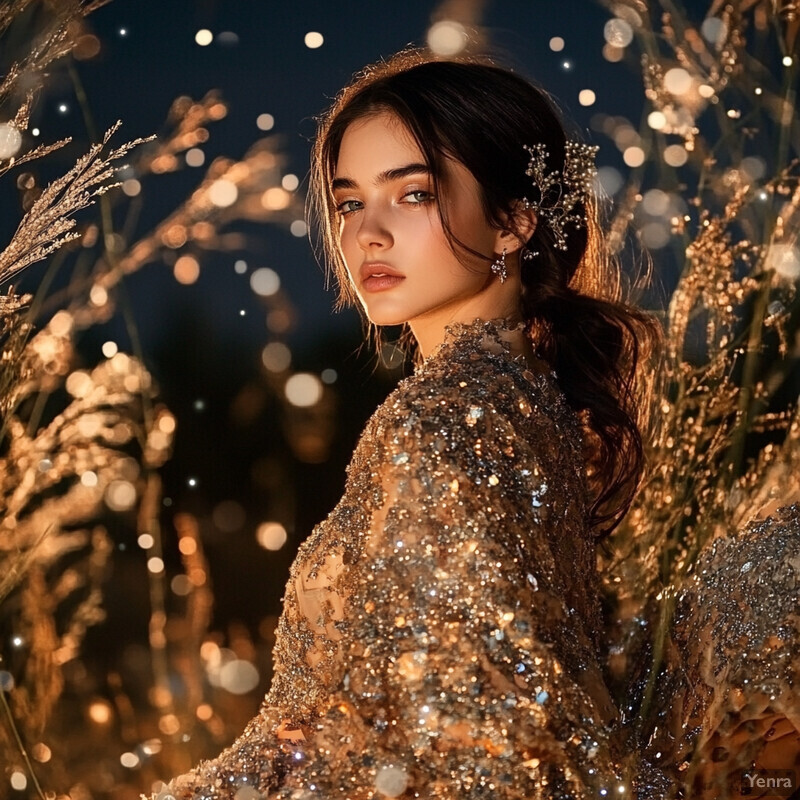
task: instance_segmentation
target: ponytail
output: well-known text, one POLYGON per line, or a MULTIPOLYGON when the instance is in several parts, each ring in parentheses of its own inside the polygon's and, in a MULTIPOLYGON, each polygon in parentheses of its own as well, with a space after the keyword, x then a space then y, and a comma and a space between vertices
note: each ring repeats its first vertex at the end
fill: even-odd
POLYGON ((582 237, 570 232, 571 244, 566 253, 555 249, 545 226, 535 232, 528 246, 542 254, 531 262, 521 261, 522 305, 530 336, 538 354, 552 366, 569 405, 578 413, 583 423, 591 498, 590 521, 598 539, 606 537, 623 518, 634 498, 644 466, 643 428, 652 390, 651 371, 645 371, 649 358, 660 349, 661 330, 654 318, 623 301, 619 263, 606 251, 594 201, 585 206, 587 225, 582 237))

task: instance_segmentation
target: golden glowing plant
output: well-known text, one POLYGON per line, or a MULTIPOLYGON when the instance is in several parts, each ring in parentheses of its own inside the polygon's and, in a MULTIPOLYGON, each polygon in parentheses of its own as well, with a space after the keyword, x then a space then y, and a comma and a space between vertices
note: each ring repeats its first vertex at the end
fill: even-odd
MULTIPOLYGON (((10 286, 0 303, 0 631, 4 633, 0 650, 0 749, 15 788, 31 784, 43 796, 33 761, 45 764, 49 776, 63 774, 72 756, 69 740, 45 744, 40 738, 64 686, 63 667, 78 660, 85 630, 103 618, 103 589, 113 545, 107 522, 117 516, 146 542, 151 617, 149 625, 153 682, 149 692, 157 732, 172 737, 187 717, 219 732, 220 718, 203 700, 203 667, 198 654, 207 628, 212 598, 205 579, 207 569, 195 521, 185 515, 175 520, 186 580, 184 619, 168 630, 159 514, 161 497, 158 469, 169 456, 177 421, 161 404, 142 355, 111 351, 94 367, 76 369, 74 339, 80 331, 109 319, 120 305, 129 320, 123 285, 126 276, 153 262, 172 264, 178 282, 195 280, 203 251, 240 249, 246 240, 222 229, 234 220, 291 222, 299 213, 297 197, 281 187, 282 159, 270 139, 257 142, 241 160, 216 158, 193 193, 151 232, 131 242, 144 179, 180 169, 180 156, 208 139, 207 125, 227 115, 227 106, 214 91, 198 102, 182 96, 173 103, 165 135, 109 148, 117 123, 64 174, 45 187, 38 186, 34 174, 18 169, 63 147, 69 140, 25 149, 30 112, 46 73, 57 59, 94 52, 84 17, 105 2, 13 0, 0 6, 0 47, 15 21, 34 12, 40 29, 0 84, 0 174, 16 178, 24 212, 12 238, 0 251, 0 284, 39 260, 49 265, 36 296, 18 296, 10 286), (53 275, 71 259, 78 264, 66 289, 47 294, 53 275), (174 702, 170 674, 175 669, 187 690, 181 705, 174 702), (112 210, 125 204, 122 226, 114 230, 112 210), (74 217, 97 202, 100 214, 74 217), (168 663, 168 638, 173 646, 175 664, 168 663)), ((107 676, 114 703, 97 699, 88 706, 88 721, 103 728, 115 715, 124 717, 118 750, 137 749, 133 707, 120 676, 107 676)), ((99 760, 75 758, 75 780, 91 780, 99 760)), ((159 752, 155 738, 141 746, 145 755, 159 752)), ((288 305, 276 298, 272 305, 289 318, 288 305)), ((84 96, 76 71, 70 71, 79 99, 84 96)), ((86 100, 82 106, 89 131, 94 127, 86 100)), ((135 757, 127 752, 121 765, 131 767, 135 757)), ((72 741, 86 744, 88 738, 77 731, 72 741)))
MULTIPOLYGON (((631 173, 613 227, 618 247, 630 218, 638 220, 645 245, 651 235, 659 274, 677 274, 664 314, 666 348, 658 368, 663 376, 648 451, 650 468, 630 513, 615 534, 603 574, 611 608, 609 664, 626 717, 638 722, 640 736, 648 735, 671 631, 676 593, 706 543, 734 534, 755 517, 800 498, 800 414, 796 386, 800 353, 800 309, 796 289, 800 271, 800 181, 796 95, 796 5, 783 2, 713 2, 704 18, 696 21, 672 0, 652 4, 627 0, 604 3, 615 16, 606 30, 608 56, 618 61, 631 39, 639 45, 647 109, 638 132, 631 127, 616 145, 639 147, 647 157, 631 173)), ((712 753, 697 751, 694 763, 684 765, 688 786, 696 769, 712 763, 712 753)), ((719 774, 737 765, 733 754, 719 774)), ((750 758, 754 753, 743 747, 738 756, 750 758)))

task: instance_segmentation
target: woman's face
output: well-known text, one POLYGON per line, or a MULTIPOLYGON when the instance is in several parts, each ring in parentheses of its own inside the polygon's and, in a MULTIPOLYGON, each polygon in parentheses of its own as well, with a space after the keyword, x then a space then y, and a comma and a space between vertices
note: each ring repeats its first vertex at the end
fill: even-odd
MULTIPOLYGON (((485 296, 487 287, 498 280, 490 273, 490 262, 465 255, 457 256, 446 239, 433 194, 433 181, 420 150, 400 120, 387 112, 352 123, 346 130, 342 140, 332 190, 340 221, 340 248, 353 285, 370 321, 381 326, 410 322, 412 329, 456 321, 470 322, 477 316, 492 315, 491 309, 483 310, 480 305, 491 305, 491 297, 485 296)), ((461 163, 447 160, 445 180, 446 195, 442 200, 452 230, 458 240, 488 257, 495 253, 501 232, 489 225, 481 207, 478 183, 461 163)))

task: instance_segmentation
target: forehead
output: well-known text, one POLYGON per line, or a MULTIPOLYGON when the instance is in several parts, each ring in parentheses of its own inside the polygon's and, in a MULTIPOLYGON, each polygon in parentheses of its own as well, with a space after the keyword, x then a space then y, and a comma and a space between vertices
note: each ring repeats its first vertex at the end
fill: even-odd
POLYGON ((337 176, 346 173, 351 177, 355 172, 363 173, 383 171, 388 166, 397 166, 402 163, 411 162, 424 162, 424 156, 407 127, 397 116, 388 112, 383 112, 356 120, 347 127, 343 135, 334 171, 337 176))

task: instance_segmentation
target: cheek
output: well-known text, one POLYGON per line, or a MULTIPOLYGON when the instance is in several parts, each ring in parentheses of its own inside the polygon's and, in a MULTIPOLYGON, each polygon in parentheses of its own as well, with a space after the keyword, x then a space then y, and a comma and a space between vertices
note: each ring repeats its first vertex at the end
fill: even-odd
POLYGON ((451 218, 451 226, 458 239, 480 252, 484 252, 488 238, 494 237, 487 236, 488 228, 484 216, 478 209, 470 208, 458 208, 451 218))
POLYGON ((352 226, 343 226, 338 238, 339 244, 339 249, 349 271, 356 266, 355 260, 359 249, 355 237, 352 226))
POLYGON ((339 250, 349 282, 350 290, 359 295, 358 284, 357 277, 361 264, 366 256, 360 247, 356 238, 354 226, 345 226, 341 232, 339 238, 339 250))

